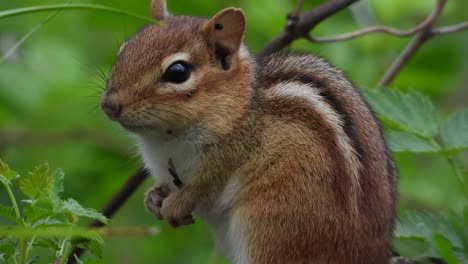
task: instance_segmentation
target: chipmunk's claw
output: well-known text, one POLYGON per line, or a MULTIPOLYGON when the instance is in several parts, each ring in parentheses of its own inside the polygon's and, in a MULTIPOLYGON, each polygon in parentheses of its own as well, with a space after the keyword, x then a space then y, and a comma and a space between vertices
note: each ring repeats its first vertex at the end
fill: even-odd
POLYGON ((162 186, 154 186, 153 188, 146 192, 144 202, 145 206, 147 210, 155 215, 158 219, 162 220, 164 219, 161 213, 161 210, 163 202, 169 195, 170 194, 170 190, 169 186, 165 185, 160 185, 162 186))

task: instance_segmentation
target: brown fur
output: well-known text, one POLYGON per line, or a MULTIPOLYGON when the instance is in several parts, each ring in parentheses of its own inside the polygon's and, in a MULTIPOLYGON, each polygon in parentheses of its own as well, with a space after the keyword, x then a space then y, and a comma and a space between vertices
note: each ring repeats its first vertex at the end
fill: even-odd
MULTIPOLYGON (((194 210, 208 212, 205 220, 215 228, 216 222, 237 221, 239 230, 234 242, 242 246, 242 257, 237 250, 228 254, 234 262, 263 263, 387 263, 389 259, 395 206, 395 174, 394 167, 378 124, 365 102, 342 73, 329 65, 322 59, 309 55, 278 53, 257 61, 246 55, 241 45, 245 24, 244 16, 238 9, 227 9, 219 13, 211 20, 189 17, 166 17, 160 27, 154 25, 146 26, 127 43, 120 54, 111 72, 109 86, 102 99, 102 104, 121 105, 122 113, 114 119, 134 133, 145 134, 154 131, 176 131, 174 137, 180 134, 196 149, 197 169, 189 176, 180 190, 173 189, 160 206, 146 204, 154 213, 175 225, 191 224, 188 217, 194 210), (181 51, 191 55, 193 85, 189 89, 175 90, 161 79, 163 72, 161 62, 166 58, 181 51), (305 98, 277 95, 276 87, 288 83, 294 83, 319 95, 320 99, 333 111, 333 118, 305 98), (225 25, 223 34, 214 34, 210 28, 221 20, 225 25), (227 192, 235 193, 223 206, 218 206, 227 192), (336 134, 337 127, 344 130, 345 134, 336 134), (343 147, 351 151, 345 155, 343 147), (356 164, 349 163, 356 156, 356 164), (218 46, 224 49, 220 54, 218 46)), ((153 1, 153 13, 160 14, 161 1, 153 1)), ((154 203, 150 196, 147 203, 154 203)))

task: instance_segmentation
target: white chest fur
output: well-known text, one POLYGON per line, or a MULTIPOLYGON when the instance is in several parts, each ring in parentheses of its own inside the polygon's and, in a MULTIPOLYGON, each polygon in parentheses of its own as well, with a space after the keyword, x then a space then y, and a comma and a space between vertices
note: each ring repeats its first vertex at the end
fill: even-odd
POLYGON ((173 191, 176 187, 173 183, 174 178, 169 172, 169 159, 173 162, 177 174, 182 182, 185 182, 194 175, 201 165, 202 149, 201 145, 188 140, 184 135, 172 136, 162 136, 155 134, 148 134, 144 135, 138 135, 137 140, 140 152, 146 166, 150 170, 152 175, 155 177, 158 184, 166 184, 170 186, 173 191))
MULTIPOLYGON (((199 172, 203 170, 203 144, 198 140, 193 140, 193 137, 182 136, 182 135, 177 136, 159 135, 155 134, 153 135, 138 135, 137 140, 140 152, 147 167, 155 178, 158 184, 166 184, 171 187, 171 191, 178 190, 173 182, 174 178, 169 172, 169 158, 173 162, 176 172, 183 184, 185 182, 199 172)), ((222 192, 216 201, 208 206, 197 206, 195 213, 211 226, 215 236, 218 247, 225 252, 227 256, 233 257, 238 250, 239 246, 237 224, 231 219, 231 213, 229 209, 232 205, 232 201, 238 190, 237 182, 234 177, 224 187, 222 192)))

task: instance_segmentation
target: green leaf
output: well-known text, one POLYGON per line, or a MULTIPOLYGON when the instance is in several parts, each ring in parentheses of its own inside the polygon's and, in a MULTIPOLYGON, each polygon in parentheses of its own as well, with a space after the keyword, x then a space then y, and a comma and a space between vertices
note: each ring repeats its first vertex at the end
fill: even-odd
POLYGON ((38 220, 49 217, 54 215, 54 214, 53 210, 46 208, 45 208, 37 206, 33 207, 28 207, 23 209, 23 214, 26 219, 28 219, 28 222, 32 223, 34 226, 35 224, 38 220))
POLYGON ((405 212, 399 219, 396 226, 395 235, 396 239, 423 239, 429 243, 430 247, 424 250, 426 254, 423 256, 438 257, 444 257, 441 252, 441 247, 445 247, 444 242, 438 237, 440 236, 449 242, 451 246, 461 257, 466 259, 466 255, 462 254, 464 245, 457 231, 457 227, 454 227, 451 223, 452 220, 461 221, 460 219, 451 217, 450 219, 444 215, 432 215, 428 213, 414 212, 405 212))
POLYGON ((10 181, 14 179, 19 178, 19 175, 14 171, 10 169, 8 165, 1 160, 0 161, 0 182, 1 182, 6 185, 6 184, 10 184, 10 181))
POLYGON ((47 163, 45 163, 39 166, 38 166, 31 172, 30 172, 28 176, 21 179, 20 184, 20 188, 23 193, 28 197, 33 200, 38 198, 39 196, 46 195, 51 186, 53 179, 49 174, 49 167, 47 163))
POLYGON ((414 258, 432 257, 437 255, 437 253, 431 250, 431 247, 429 242, 422 238, 417 238, 395 237, 393 244, 393 248, 402 256, 413 259, 414 258))
POLYGON ((107 218, 100 213, 93 209, 88 209, 83 207, 75 200, 70 198, 65 201, 62 208, 64 214, 65 213, 70 213, 78 216, 85 217, 93 219, 96 219, 102 222, 107 224, 109 221, 107 218))
POLYGON ((14 246, 11 244, 7 243, 4 243, 0 244, 0 260, 7 260, 12 256, 14 255, 16 251, 14 246))
POLYGON ((390 147, 393 152, 400 152, 423 153, 436 153, 442 150, 438 146, 426 139, 421 138, 414 135, 403 132, 395 131, 387 133, 387 141, 390 147))
POLYGON ((443 122, 440 131, 440 137, 445 149, 449 152, 456 153, 461 151, 468 150, 468 110, 463 110, 465 111, 458 112, 454 114, 449 118, 443 122))
POLYGON ((30 264, 37 263, 40 261, 40 257, 39 256, 35 256, 33 257, 26 262, 26 264, 30 264))
POLYGON ((448 212, 447 217, 448 220, 458 236, 462 244, 463 250, 468 258, 468 225, 465 225, 463 219, 452 212, 448 212))
POLYGON ((46 248, 50 249, 54 251, 59 251, 60 249, 60 243, 58 239, 50 238, 39 238, 34 242, 34 246, 46 248))
POLYGON ((366 98, 374 111, 379 115, 379 117, 396 128, 411 134, 418 135, 419 137, 432 138, 437 133, 438 125, 438 116, 435 107, 429 98, 413 91, 406 93, 392 89, 381 89, 377 90, 363 90, 363 94, 366 98))
POLYGON ((90 251, 92 254, 100 258, 102 258, 102 244, 95 240, 92 240, 80 238, 75 238, 71 240, 72 244, 80 248, 86 249, 90 251))
POLYGON ((60 197, 64 189, 63 185, 63 181, 64 175, 62 170, 58 169, 51 174, 49 172, 49 167, 47 163, 45 163, 37 167, 29 174, 29 176, 23 178, 20 182, 20 188, 24 194, 33 200, 39 199, 48 203, 55 209, 59 207, 62 201, 60 197))
POLYGON ((433 239, 435 242, 436 247, 439 253, 448 264, 457 264, 458 262, 452 247, 452 245, 449 240, 448 240, 443 236, 437 233, 433 235, 433 239))
POLYGON ((7 207, 0 205, 0 216, 4 217, 16 223, 17 221, 17 219, 15 215, 14 216, 13 208, 7 207))
POLYGON ((62 170, 61 169, 57 169, 52 175, 53 179, 53 181, 52 185, 50 189, 49 196, 50 197, 52 202, 57 206, 58 206, 61 201, 61 194, 63 193, 64 189, 63 178, 64 180, 64 174, 62 170))

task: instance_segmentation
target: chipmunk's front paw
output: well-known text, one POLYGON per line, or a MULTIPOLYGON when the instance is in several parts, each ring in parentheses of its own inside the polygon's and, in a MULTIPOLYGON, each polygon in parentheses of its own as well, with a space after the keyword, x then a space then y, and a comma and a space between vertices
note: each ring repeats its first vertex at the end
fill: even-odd
POLYGON ((194 224, 194 220, 191 214, 195 207, 194 201, 193 200, 188 193, 181 191, 177 191, 170 194, 163 202, 161 210, 161 214, 163 218, 168 221, 171 226, 176 227, 187 225, 194 224))
POLYGON ((155 186, 146 192, 144 202, 145 206, 148 211, 153 213, 158 219, 162 220, 164 219, 161 213, 161 208, 164 200, 169 196, 170 192, 170 186, 164 184, 160 186, 155 186))

